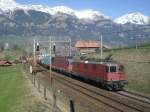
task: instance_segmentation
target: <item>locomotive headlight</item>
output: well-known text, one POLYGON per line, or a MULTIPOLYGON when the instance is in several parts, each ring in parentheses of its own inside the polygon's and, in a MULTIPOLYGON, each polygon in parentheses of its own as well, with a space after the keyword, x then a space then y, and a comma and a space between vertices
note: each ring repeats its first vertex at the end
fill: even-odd
POLYGON ((88 61, 83 62, 86 63, 88 63, 88 61))

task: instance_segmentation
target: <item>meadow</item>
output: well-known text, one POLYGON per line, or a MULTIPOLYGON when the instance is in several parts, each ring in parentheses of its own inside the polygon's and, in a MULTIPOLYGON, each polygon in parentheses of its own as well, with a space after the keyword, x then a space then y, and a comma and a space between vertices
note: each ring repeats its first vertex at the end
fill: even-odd
POLYGON ((31 83, 25 76, 24 72, 23 71, 22 65, 13 65, 15 66, 5 67, 0 67, 0 112, 34 112, 47 112, 48 110, 48 108, 46 104, 44 104, 44 102, 40 95, 38 94, 36 90, 31 83))

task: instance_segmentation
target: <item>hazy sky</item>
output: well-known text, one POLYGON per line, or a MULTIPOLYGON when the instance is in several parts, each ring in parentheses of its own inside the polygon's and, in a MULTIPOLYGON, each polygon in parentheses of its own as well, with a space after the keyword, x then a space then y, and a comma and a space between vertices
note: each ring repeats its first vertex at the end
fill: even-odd
POLYGON ((150 16, 150 0, 15 0, 19 3, 28 4, 39 4, 51 6, 57 6, 62 5, 67 6, 71 8, 79 10, 86 9, 92 9, 97 10, 112 18, 115 18, 127 13, 138 12, 140 12, 148 16, 150 16))

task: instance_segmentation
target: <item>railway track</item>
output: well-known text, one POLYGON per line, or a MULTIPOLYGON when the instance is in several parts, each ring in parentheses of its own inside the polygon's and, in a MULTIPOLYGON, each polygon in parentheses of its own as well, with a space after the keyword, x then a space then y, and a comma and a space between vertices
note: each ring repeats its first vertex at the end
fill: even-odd
MULTIPOLYGON (((56 80, 71 88, 72 88, 77 91, 82 93, 95 100, 97 100, 97 101, 102 103, 109 107, 110 107, 116 110, 116 111, 129 112, 149 112, 149 108, 150 109, 147 105, 147 107, 145 106, 141 106, 141 105, 136 103, 132 104, 130 102, 130 104, 126 102, 124 102, 115 98, 111 98, 114 96, 105 95, 99 92, 88 89, 85 87, 79 84, 75 83, 73 82, 75 81, 70 81, 65 78, 63 78, 59 76, 56 77, 58 78, 54 80, 56 80)), ((107 92, 104 93, 107 94, 107 92)))
MULTIPOLYGON (((61 73, 52 72, 54 76, 55 77, 53 77, 55 81, 60 83, 60 86, 64 85, 66 87, 63 87, 65 91, 66 90, 69 89, 73 91, 77 92, 78 95, 80 92, 80 96, 85 95, 83 96, 89 97, 87 98, 91 100, 90 101, 98 106, 101 105, 103 105, 104 108, 102 108, 107 112, 127 112, 149 112, 150 110, 149 98, 145 97, 141 98, 139 98, 140 95, 135 97, 135 94, 132 94, 132 95, 124 91, 115 93, 114 92, 110 92, 103 90, 100 89, 84 83, 73 79, 60 74, 61 73)), ((47 71, 43 71, 44 74, 48 74, 49 73, 48 70, 47 71)))
POLYGON ((138 96, 149 99, 150 101, 150 96, 146 95, 145 95, 141 93, 133 92, 135 91, 124 90, 124 91, 134 95, 138 96))
POLYGON ((125 90, 123 91, 121 91, 116 94, 119 94, 126 97, 130 98, 143 103, 148 104, 150 105, 150 97, 143 95, 138 93, 125 90))

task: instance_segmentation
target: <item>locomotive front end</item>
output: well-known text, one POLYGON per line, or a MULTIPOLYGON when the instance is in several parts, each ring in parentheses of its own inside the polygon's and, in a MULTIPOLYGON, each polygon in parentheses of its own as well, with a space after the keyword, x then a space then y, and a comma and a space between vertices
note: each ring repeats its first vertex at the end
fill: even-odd
POLYGON ((122 89, 127 83, 125 76, 124 69, 123 65, 118 64, 114 63, 110 63, 112 64, 107 64, 105 67, 107 74, 107 83, 108 87, 106 87, 110 90, 113 90, 111 89, 116 90, 122 90, 122 89))

